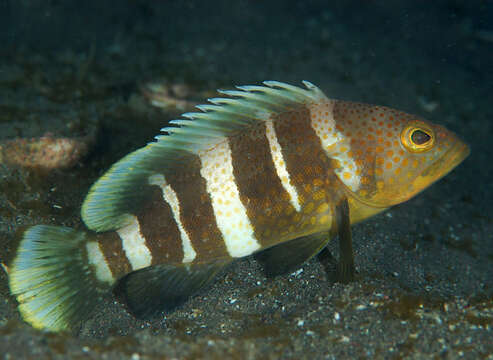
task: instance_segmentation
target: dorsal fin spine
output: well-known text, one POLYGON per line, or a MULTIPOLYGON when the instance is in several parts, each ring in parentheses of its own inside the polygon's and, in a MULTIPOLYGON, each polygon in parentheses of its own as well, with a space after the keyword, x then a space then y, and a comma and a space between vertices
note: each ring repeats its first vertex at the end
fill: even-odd
POLYGON ((250 92, 254 92, 263 93, 280 99, 284 99, 290 102, 299 102, 301 103, 306 102, 306 94, 292 91, 280 90, 271 88, 267 88, 262 86, 238 86, 235 88, 245 91, 250 92))
POLYGON ((187 118, 194 120, 201 120, 204 122, 216 123, 219 122, 227 123, 240 124, 244 126, 249 124, 253 122, 255 118, 245 116, 241 114, 236 114, 232 112, 228 113, 220 111, 215 111, 211 112, 199 113, 200 112, 192 113, 187 113, 187 118))
MULTIPOLYGON (((202 122, 190 120, 186 120, 180 119, 182 120, 173 120, 169 122, 171 124, 186 127, 198 129, 205 129, 222 131, 226 131, 231 127, 229 126, 225 126, 226 122, 215 121, 206 123, 207 122, 202 122)), ((169 129, 167 128, 162 128, 161 131, 167 131, 164 129, 169 129)))
POLYGON ((272 100, 266 99, 265 95, 258 93, 250 92, 246 91, 230 90, 219 90, 220 93, 223 94, 234 97, 236 97, 247 100, 247 101, 257 103, 259 107, 267 107, 265 108, 273 107, 277 111, 282 111, 288 109, 286 105, 281 102, 277 100, 276 101, 272 100))

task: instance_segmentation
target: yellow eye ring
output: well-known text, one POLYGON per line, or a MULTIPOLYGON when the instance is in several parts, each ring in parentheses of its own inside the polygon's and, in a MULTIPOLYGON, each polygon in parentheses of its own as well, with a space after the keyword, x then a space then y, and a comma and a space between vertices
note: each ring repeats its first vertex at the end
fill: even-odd
POLYGON ((417 153, 426 151, 430 149, 434 146, 435 140, 435 136, 434 131, 430 127, 423 123, 418 121, 414 121, 406 126, 401 133, 401 141, 404 147, 409 151, 413 153, 417 153))

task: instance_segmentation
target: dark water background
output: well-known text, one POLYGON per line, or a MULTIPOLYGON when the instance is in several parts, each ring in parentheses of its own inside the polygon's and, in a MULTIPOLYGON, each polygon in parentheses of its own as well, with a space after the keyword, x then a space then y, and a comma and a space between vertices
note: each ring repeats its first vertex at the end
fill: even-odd
POLYGON ((5 273, 0 276, 0 353, 3 358, 43 357, 140 358, 279 358, 410 357, 491 358, 493 315, 493 1, 412 0, 408 1, 365 0, 355 1, 56 1, 0 0, 0 141, 41 136, 46 132, 73 137, 72 122, 84 130, 96 129, 98 135, 88 155, 72 167, 45 175, 1 165, 0 259, 8 257, 14 247, 16 231, 27 225, 43 222, 81 227, 77 209, 91 183, 116 159, 151 140, 172 117, 136 111, 142 84, 157 80, 190 85, 198 102, 216 88, 278 80, 295 84, 306 79, 319 86, 330 97, 385 105, 417 114, 453 129, 471 145, 471 156, 450 175, 414 199, 354 228, 355 248, 360 280, 350 285, 334 284, 316 258, 302 268, 304 272, 266 280, 258 264, 250 259, 243 260, 211 288, 173 313, 149 322, 136 320, 111 298, 72 335, 52 335, 36 332, 19 320, 14 299, 9 296, 5 273))

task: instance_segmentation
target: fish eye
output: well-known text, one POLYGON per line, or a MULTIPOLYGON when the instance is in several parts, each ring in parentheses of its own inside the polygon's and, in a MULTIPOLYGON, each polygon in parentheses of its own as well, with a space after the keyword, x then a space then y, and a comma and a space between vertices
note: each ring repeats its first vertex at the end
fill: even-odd
POLYGON ((426 151, 433 147, 435 140, 434 131, 423 123, 419 122, 413 122, 405 127, 401 134, 401 141, 405 148, 409 151, 415 153, 426 151))
POLYGON ((423 145, 427 142, 431 140, 431 136, 422 130, 418 129, 412 132, 410 137, 413 143, 417 145, 423 145))

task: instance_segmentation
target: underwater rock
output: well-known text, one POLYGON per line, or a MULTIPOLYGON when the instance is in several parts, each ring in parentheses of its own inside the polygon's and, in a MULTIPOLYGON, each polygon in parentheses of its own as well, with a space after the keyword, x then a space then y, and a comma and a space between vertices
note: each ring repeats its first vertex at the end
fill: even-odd
POLYGON ((47 169, 68 168, 75 165, 83 156, 87 154, 90 147, 94 140, 94 135, 89 135, 78 137, 56 137, 50 133, 46 133, 44 136, 31 138, 18 138, 10 140, 6 140, 0 143, 0 164, 4 164, 8 166, 17 166, 31 168, 47 169))

